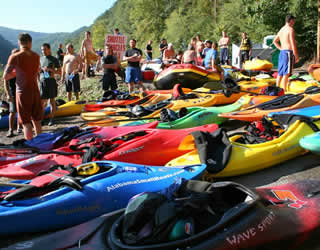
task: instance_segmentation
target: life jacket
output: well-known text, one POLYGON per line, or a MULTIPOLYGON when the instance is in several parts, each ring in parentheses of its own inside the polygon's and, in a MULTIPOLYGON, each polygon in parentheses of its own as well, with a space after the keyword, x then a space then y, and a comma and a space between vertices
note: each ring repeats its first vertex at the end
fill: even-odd
POLYGON ((86 139, 85 140, 74 143, 70 143, 69 147, 72 151, 77 152, 82 154, 82 163, 86 163, 90 162, 94 160, 98 160, 102 159, 105 154, 113 150, 123 143, 131 140, 137 137, 146 135, 148 133, 143 130, 139 131, 132 132, 118 137, 116 137, 111 139, 103 139, 98 137, 94 137, 86 139))
POLYGON ((241 50, 250 50, 251 48, 251 42, 249 38, 242 38, 240 49, 241 50))
POLYGON ((77 169, 71 166, 56 165, 51 167, 48 171, 42 171, 32 180, 24 187, 18 188, 0 193, 0 198, 8 201, 28 198, 46 193, 59 188, 59 187, 66 186, 72 187, 74 189, 78 190, 83 189, 79 179, 75 178, 77 174, 77 169))

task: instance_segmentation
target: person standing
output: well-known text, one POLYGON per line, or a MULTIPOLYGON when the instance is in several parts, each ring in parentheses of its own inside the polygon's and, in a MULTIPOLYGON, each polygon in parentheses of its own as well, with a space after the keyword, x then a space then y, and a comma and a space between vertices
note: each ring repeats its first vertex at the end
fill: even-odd
POLYGON ((92 41, 90 37, 91 35, 90 31, 86 31, 85 34, 85 38, 82 42, 80 51, 80 55, 84 60, 84 71, 82 77, 82 79, 86 78, 88 75, 88 71, 90 66, 93 61, 97 61, 99 58, 95 51, 93 47, 92 41))
POLYGON ((162 61, 163 57, 164 50, 167 49, 168 45, 166 40, 167 39, 163 38, 160 43, 159 45, 160 55, 159 59, 162 61))
POLYGON ((242 68, 242 64, 249 59, 252 53, 252 45, 251 40, 247 37, 247 33, 245 32, 242 33, 242 38, 240 46, 239 54, 240 60, 240 68, 242 68))
POLYGON ((115 69, 119 68, 119 63, 117 57, 113 55, 113 50, 111 46, 110 45, 106 45, 105 50, 105 56, 103 56, 101 62, 104 69, 104 74, 102 80, 102 89, 105 91, 109 89, 113 90, 117 89, 117 85, 115 73, 115 69))
POLYGON ((63 59, 65 54, 62 49, 63 45, 63 43, 62 45, 60 42, 59 47, 57 51, 57 58, 59 62, 60 66, 64 65, 63 64, 63 59))
POLYGON ((73 45, 69 43, 69 44, 66 45, 67 54, 64 56, 64 60, 62 70, 62 82, 65 83, 66 89, 67 94, 68 92, 68 101, 71 101, 72 97, 72 92, 74 92, 75 98, 77 100, 79 99, 80 85, 80 80, 79 73, 82 67, 82 62, 81 57, 74 52, 73 45))
POLYGON ((118 30, 120 29, 116 28, 114 30, 114 35, 124 35, 118 30))
POLYGON ((205 47, 202 52, 203 55, 206 56, 206 54, 210 49, 211 51, 212 43, 210 40, 206 40, 205 43, 205 47))
POLYGON ((228 57, 229 57, 228 53, 228 49, 230 38, 227 36, 225 31, 222 31, 222 36, 219 41, 220 53, 220 62, 222 65, 227 64, 228 64, 228 57))
POLYGON ((131 39, 129 43, 130 45, 130 49, 126 50, 123 59, 129 62, 128 63, 126 70, 126 77, 125 82, 130 85, 128 86, 129 93, 132 93, 134 89, 134 84, 136 84, 139 86, 139 90, 144 93, 145 88, 143 85, 140 65, 140 61, 142 58, 142 52, 140 49, 136 48, 136 41, 135 39, 131 39))
POLYGON ((43 115, 43 111, 40 94, 37 82, 38 82, 38 74, 40 66, 40 56, 31 50, 32 46, 32 37, 27 33, 22 33, 18 36, 18 40, 20 51, 11 55, 8 60, 7 66, 4 72, 3 79, 7 80, 12 77, 12 73, 15 68, 16 72, 16 102, 19 122, 22 123, 23 127, 24 136, 26 140, 32 139, 33 135, 32 129, 34 127, 36 135, 41 134, 41 122, 43 115))
POLYGON ((287 90, 288 77, 291 75, 294 63, 297 63, 299 60, 298 56, 296 43, 295 38, 295 32, 293 28, 295 21, 295 17, 292 15, 287 15, 285 20, 285 24, 280 30, 276 36, 273 42, 276 48, 280 50, 279 59, 278 74, 276 83, 279 88, 280 87, 280 83, 286 92, 287 90))
POLYGON ((53 124, 54 115, 56 110, 56 104, 55 99, 57 96, 58 91, 57 87, 57 83, 54 77, 55 74, 61 74, 61 68, 58 59, 53 56, 52 57, 50 44, 45 43, 41 46, 41 50, 43 55, 40 59, 40 67, 41 65, 40 74, 40 94, 41 96, 43 109, 45 109, 49 99, 50 105, 50 120, 48 124, 50 126, 54 125, 53 124))
POLYGON ((152 59, 152 48, 151 43, 152 45, 152 40, 149 40, 146 46, 145 50, 146 56, 148 61, 151 61, 152 59))
MULTIPOLYGON (((8 138, 11 137, 15 136, 14 131, 13 133, 14 129, 15 119, 17 110, 16 107, 16 77, 6 80, 4 80, 4 87, 5 93, 7 97, 7 100, 9 104, 9 129, 7 135, 8 138)), ((13 49, 11 52, 11 54, 17 53, 20 50, 18 49, 13 49)), ((19 123, 17 123, 17 133, 19 133, 21 128, 19 123)), ((15 73, 15 68, 14 71, 15 73)))

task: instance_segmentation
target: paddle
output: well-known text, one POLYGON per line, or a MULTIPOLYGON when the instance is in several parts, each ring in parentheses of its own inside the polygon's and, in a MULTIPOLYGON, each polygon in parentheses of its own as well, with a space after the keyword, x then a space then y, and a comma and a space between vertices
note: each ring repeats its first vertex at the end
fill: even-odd
MULTIPOLYGON (((41 149, 35 148, 29 147, 31 148, 18 148, 16 149, 20 151, 18 152, 14 152, 17 154, 35 154, 33 153, 42 154, 52 154, 67 155, 65 156, 72 155, 81 155, 84 153, 82 152, 73 152, 55 151, 52 150, 44 151, 39 150, 41 149)), ((0 147, 0 149, 8 149, 5 147, 0 147)), ((9 148, 10 150, 14 148, 9 148)))
POLYGON ((151 120, 158 120, 161 118, 159 117, 154 117, 146 118, 142 118, 136 117, 138 118, 133 118, 117 120, 104 119, 94 121, 90 121, 86 123, 81 124, 80 127, 88 126, 87 125, 87 123, 94 122, 103 122, 105 120, 105 123, 120 122, 124 122, 129 121, 127 122, 134 121, 151 120))
POLYGON ((24 187, 34 187, 33 185, 20 183, 16 183, 8 182, 9 183, 0 182, 0 186, 4 186, 15 187, 19 188, 24 187))

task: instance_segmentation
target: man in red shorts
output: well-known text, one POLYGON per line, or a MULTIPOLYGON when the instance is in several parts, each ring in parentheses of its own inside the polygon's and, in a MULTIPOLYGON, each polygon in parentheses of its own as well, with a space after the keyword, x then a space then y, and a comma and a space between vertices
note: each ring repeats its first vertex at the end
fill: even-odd
POLYGON ((23 125, 24 136, 27 141, 33 137, 32 129, 34 128, 37 135, 41 133, 41 122, 43 115, 43 107, 42 109, 40 94, 37 81, 40 64, 40 56, 31 50, 32 46, 32 37, 26 33, 21 33, 18 38, 18 42, 20 47, 20 51, 10 56, 4 73, 3 78, 7 80, 11 78, 13 69, 16 69, 16 103, 19 120, 23 125))

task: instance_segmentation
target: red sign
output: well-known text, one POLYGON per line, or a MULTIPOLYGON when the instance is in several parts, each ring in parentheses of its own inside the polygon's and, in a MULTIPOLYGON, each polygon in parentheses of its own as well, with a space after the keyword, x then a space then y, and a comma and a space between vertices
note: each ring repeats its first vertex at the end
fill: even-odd
POLYGON ((106 34, 105 46, 107 45, 112 47, 115 56, 117 56, 121 61, 123 57, 126 49, 127 37, 128 36, 120 35, 106 34))

